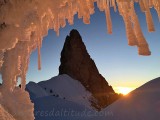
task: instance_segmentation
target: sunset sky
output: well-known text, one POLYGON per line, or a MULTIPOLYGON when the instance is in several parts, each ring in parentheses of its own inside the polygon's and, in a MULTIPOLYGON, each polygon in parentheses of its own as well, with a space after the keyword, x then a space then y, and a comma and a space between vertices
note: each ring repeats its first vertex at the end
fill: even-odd
POLYGON ((138 87, 143 84, 152 79, 160 76, 160 26, 157 15, 154 9, 151 10, 155 25, 156 31, 152 33, 148 33, 145 19, 145 15, 140 11, 139 6, 135 6, 138 14, 141 27, 145 37, 149 44, 151 49, 152 55, 148 57, 138 55, 137 47, 130 47, 127 42, 124 23, 121 17, 118 12, 115 13, 111 8, 111 15, 113 26, 113 34, 111 35, 107 34, 105 14, 102 12, 100 12, 96 7, 95 14, 91 16, 91 22, 88 26, 84 24, 81 19, 79 20, 75 15, 74 25, 68 25, 64 28, 60 30, 60 35, 58 38, 53 30, 49 30, 48 36, 44 37, 43 45, 41 50, 42 56, 42 70, 38 72, 37 61, 37 50, 31 56, 29 67, 29 70, 27 76, 27 82, 32 81, 38 82, 40 81, 49 79, 54 76, 58 75, 58 68, 60 64, 60 54, 66 37, 72 29, 77 29, 80 33, 88 51, 91 56, 95 62, 98 68, 100 73, 104 76, 110 85, 112 85, 115 90, 118 91, 117 89, 124 87, 131 89, 138 87))

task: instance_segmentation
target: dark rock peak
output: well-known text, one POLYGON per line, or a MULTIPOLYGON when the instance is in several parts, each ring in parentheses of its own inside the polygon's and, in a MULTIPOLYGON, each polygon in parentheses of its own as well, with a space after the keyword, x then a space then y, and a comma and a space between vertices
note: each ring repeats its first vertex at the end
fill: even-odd
POLYGON ((104 107, 112 103, 115 99, 116 98, 109 98, 111 100, 108 100, 108 95, 109 96, 113 96, 115 93, 111 85, 110 87, 105 79, 99 72, 94 61, 93 61, 88 53, 80 35, 78 31, 76 30, 72 30, 69 36, 67 36, 65 41, 64 46, 61 53, 61 57, 60 62, 61 60, 61 64, 59 67, 59 74, 67 74, 73 78, 81 82, 84 87, 89 91, 91 92, 94 97, 98 101, 97 105, 101 107, 100 108, 104 107))
POLYGON ((77 39, 78 38, 82 39, 79 33, 76 29, 73 29, 72 31, 71 29, 70 36, 72 36, 73 39, 77 39))

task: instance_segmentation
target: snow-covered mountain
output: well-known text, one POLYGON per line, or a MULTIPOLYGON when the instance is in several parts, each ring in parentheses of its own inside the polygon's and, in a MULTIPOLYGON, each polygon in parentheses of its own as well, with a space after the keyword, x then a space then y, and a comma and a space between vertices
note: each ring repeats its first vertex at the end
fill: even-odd
POLYGON ((157 78, 143 85, 132 92, 128 95, 119 100, 105 109, 104 111, 106 110, 110 110, 114 114, 112 118, 109 120, 159 120, 160 118, 160 78, 157 78))
MULTIPOLYGON (((60 119, 71 120, 70 115, 75 113, 70 113, 74 111, 77 113, 75 114, 81 114, 82 111, 89 111, 94 112, 95 110, 96 109, 91 106, 92 102, 96 102, 91 93, 86 90, 81 83, 77 80, 72 79, 70 76, 63 74, 65 75, 61 75, 51 78, 50 80, 44 81, 38 83, 30 82, 27 84, 26 89, 29 92, 30 96, 30 97, 35 106, 35 114, 36 120, 45 120, 60 119), (53 112, 59 111, 61 111, 61 115, 59 115, 59 113, 57 113, 58 115, 55 116, 56 113, 53 112), (66 115, 65 111, 68 112, 69 116, 67 115, 66 117, 65 113, 66 115), (44 112, 44 115, 41 115, 41 112, 44 112), (49 113, 52 113, 53 115, 49 115, 49 113), (63 116, 62 113, 62 112, 64 112, 63 116)), ((74 116, 74 119, 79 119, 79 117, 80 117, 87 120, 89 118, 85 116, 87 115, 78 116, 80 115, 76 116, 72 115, 74 116)))
POLYGON ((78 104, 83 105, 90 108, 91 106, 91 100, 95 100, 92 98, 92 94, 85 89, 81 83, 77 80, 72 79, 70 76, 63 74, 65 75, 61 75, 51 78, 50 80, 44 81, 37 83, 37 84, 33 82, 29 82, 26 87, 26 90, 29 91, 32 100, 40 97, 51 96, 55 97, 69 101, 74 102, 78 104))
POLYGON ((26 90, 29 91, 30 95, 30 97, 32 100, 36 98, 41 97, 48 96, 49 94, 41 87, 36 83, 34 82, 29 82, 26 87, 26 90))
POLYGON ((60 75, 52 78, 50 80, 39 82, 38 85, 42 87, 42 88, 47 90, 45 91, 50 95, 58 97, 64 99, 80 104, 90 107, 91 106, 90 99, 92 99, 92 97, 91 93, 86 90, 82 84, 78 81, 73 79, 69 76, 65 74, 64 75, 60 75))
MULTIPOLYGON (((35 114, 36 120, 91 120, 159 120, 160 118, 160 78, 155 79, 143 85, 132 92, 128 95, 120 99, 106 108, 99 112, 92 108, 87 107, 88 103, 87 99, 82 100, 82 96, 86 96, 90 97, 90 95, 78 81, 73 80, 69 76, 65 75, 61 75, 53 78, 52 79, 45 82, 41 82, 36 85, 40 86, 35 88, 39 88, 40 87, 45 90, 48 95, 49 96, 45 96, 37 97, 32 101, 35 103, 35 114), (59 97, 55 96, 51 95, 53 94, 57 94, 59 95, 59 97), (52 89, 54 93, 50 93, 50 89, 52 89), (63 97, 67 97, 64 100, 63 97), (83 100, 83 102, 80 101, 83 100), (86 102, 86 104, 83 103, 86 102)), ((28 90, 31 88, 29 83, 27 86, 28 90)), ((31 91, 28 92, 32 93, 31 91)))

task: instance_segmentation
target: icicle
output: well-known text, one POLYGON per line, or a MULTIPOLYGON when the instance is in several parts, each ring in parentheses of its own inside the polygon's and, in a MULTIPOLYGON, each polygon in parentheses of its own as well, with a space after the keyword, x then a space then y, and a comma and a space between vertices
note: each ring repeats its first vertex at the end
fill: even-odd
POLYGON ((21 80, 21 89, 24 90, 25 90, 26 82, 26 74, 28 69, 28 65, 26 64, 29 64, 28 61, 29 58, 28 57, 24 57, 23 59, 22 66, 21 80))
POLYGON ((5 51, 0 51, 0 70, 1 72, 1 68, 3 64, 4 52, 5 51))
POLYGON ((55 31, 57 36, 59 36, 59 31, 60 27, 59 20, 59 15, 57 13, 54 18, 54 24, 53 28, 54 26, 54 31, 55 31))
POLYGON ((86 24, 90 24, 90 16, 91 15, 87 14, 83 17, 83 22, 86 24))
POLYGON ((95 12, 94 9, 94 4, 93 0, 87 0, 87 5, 89 9, 89 13, 92 14, 95 12))
POLYGON ((40 39, 38 39, 38 70, 41 70, 41 50, 40 39))
MULTIPOLYGON (((147 56, 151 54, 151 53, 149 49, 148 43, 146 41, 144 37, 141 29, 140 26, 138 18, 135 12, 136 11, 133 11, 133 12, 131 17, 134 25, 133 29, 134 27, 134 31, 137 39, 138 45, 138 49, 139 55, 143 55, 147 56)), ((134 7, 133 5, 132 8, 134 10, 134 7)))
POLYGON ((153 0, 149 0, 149 8, 152 8, 153 6, 153 0))
POLYGON ((115 0, 112 0, 112 4, 114 8, 115 13, 116 11, 116 5, 115 0))
POLYGON ((78 18, 81 19, 82 17, 82 11, 81 7, 79 7, 78 12, 78 18))
POLYGON ((18 56, 17 58, 17 62, 14 62, 17 64, 16 67, 15 71, 17 71, 14 75, 14 77, 12 79, 12 92, 14 90, 17 85, 17 81, 18 83, 17 79, 21 72, 21 56, 18 56))
POLYGON ((78 1, 78 17, 79 19, 83 18, 83 15, 85 9, 86 11, 85 5, 86 5, 83 0, 79 0, 81 1, 78 1))
MULTIPOLYGON (((128 33, 128 40, 129 40, 128 44, 131 46, 138 45, 137 39, 134 31, 133 26, 132 15, 134 15, 134 3, 132 0, 129 4, 130 11, 129 12, 129 17, 130 19, 128 21, 128 29, 130 29, 128 33)), ((127 24, 127 23, 126 22, 126 24, 127 24)))
POLYGON ((157 1, 154 0, 153 3, 155 9, 158 15, 159 20, 160 22, 160 1, 157 0, 157 1))
POLYGON ((21 78, 21 89, 24 90, 25 90, 26 82, 26 76, 28 68, 30 53, 31 55, 31 51, 29 47, 30 46, 26 46, 26 51, 25 49, 24 54, 28 55, 27 56, 23 56, 22 58, 21 67, 21 76, 20 74, 21 78))
POLYGON ((131 20, 130 22, 129 18, 125 18, 124 22, 125 20, 126 32, 128 40, 128 45, 133 46, 137 45, 137 40, 133 30, 131 20))
POLYGON ((63 29, 66 25, 66 22, 64 17, 63 17, 61 18, 60 19, 60 25, 63 29))
POLYGON ((146 20, 149 33, 150 32, 156 31, 155 30, 154 25, 151 13, 150 14, 149 3, 148 1, 143 1, 145 8, 146 12, 145 10, 146 20))
POLYGON ((86 24, 90 24, 90 17, 89 8, 90 7, 86 6, 86 11, 84 13, 83 18, 83 22, 86 24))
POLYGON ((88 4, 84 1, 80 1, 79 3, 80 7, 78 12, 78 16, 83 18, 83 22, 86 24, 90 24, 90 13, 88 4))
POLYGON ((153 21, 152 16, 149 9, 147 9, 146 13, 145 11, 147 25, 149 33, 150 32, 154 32, 155 30, 153 21))
MULTIPOLYGON (((69 13, 68 22, 71 26, 72 25, 74 24, 74 18, 71 13, 69 13)), ((58 36, 59 36, 59 35, 58 34, 58 36)))
POLYGON ((106 20, 107 26, 108 34, 112 34, 112 22, 110 14, 109 1, 107 1, 105 11, 106 16, 106 20))
POLYGON ((143 0, 140 0, 139 3, 141 10, 141 11, 145 12, 143 11, 146 11, 146 9, 144 5, 143 0))
POLYGON ((66 9, 64 7, 61 12, 59 14, 59 21, 60 27, 64 28, 66 25, 66 21, 65 17, 67 14, 66 9))
POLYGON ((126 31, 126 33, 128 41, 128 45, 133 46, 137 45, 137 42, 136 37, 133 30, 132 23, 130 19, 130 17, 133 11, 134 10, 130 9, 130 5, 129 2, 125 2, 127 3, 119 3, 119 8, 118 6, 119 10, 119 11, 122 16, 124 20, 126 31))
MULTIPOLYGON (((97 5, 100 11, 104 11, 106 7, 106 0, 98 0, 97 3, 97 5)), ((108 4, 109 3, 111 2, 108 0, 108 4)))
POLYGON ((112 0, 108 0, 109 4, 109 7, 112 7, 112 0))
POLYGON ((74 24, 74 18, 73 14, 74 16, 73 11, 73 7, 71 2, 68 7, 69 7, 68 14, 68 22, 71 26, 72 25, 74 24))

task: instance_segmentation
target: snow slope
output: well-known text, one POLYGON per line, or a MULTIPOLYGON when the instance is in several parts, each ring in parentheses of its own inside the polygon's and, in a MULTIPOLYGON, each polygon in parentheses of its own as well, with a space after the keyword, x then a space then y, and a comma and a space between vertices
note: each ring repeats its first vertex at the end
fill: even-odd
POLYGON ((61 75, 54 77, 49 80, 45 81, 43 81, 37 84, 40 86, 44 89, 46 89, 46 92, 50 95, 57 96, 61 98, 66 99, 73 102, 84 105, 90 107, 91 105, 90 100, 92 97, 91 93, 86 90, 82 84, 78 81, 73 79, 69 76, 65 74, 61 75))
MULTIPOLYGON (((111 105, 99 112, 98 112, 92 108, 86 107, 86 105, 84 104, 79 104, 80 101, 74 101, 77 99, 74 95, 78 96, 82 96, 86 94, 86 92, 82 93, 82 90, 79 88, 83 89, 78 85, 80 84, 76 81, 70 81, 71 79, 70 77, 66 75, 61 75, 63 76, 54 77, 52 81, 50 80, 45 82, 41 82, 37 84, 42 87, 46 87, 54 89, 54 93, 58 93, 61 96, 66 96, 66 100, 61 97, 51 96, 50 95, 42 97, 39 97, 33 100, 35 104, 35 114, 36 120, 90 120, 159 120, 160 118, 160 78, 155 79, 143 85, 132 92, 128 95, 120 99, 111 105), (66 116, 65 111, 69 112, 66 116), (75 92, 77 87, 78 92, 75 92), (66 81, 63 79, 67 79, 66 81), (76 87, 72 87, 75 85, 76 87), (57 87, 60 86, 61 84, 61 87, 57 87), (69 98, 72 97, 72 99, 69 98), (52 84, 54 83, 55 85, 52 84), (73 93, 73 98, 72 96, 73 93)), ((48 90, 47 92, 49 94, 50 94, 48 90)))
POLYGON ((30 97, 33 97, 30 99, 34 99, 40 97, 48 96, 48 93, 42 88, 37 84, 34 82, 29 82, 26 86, 26 90, 29 91, 30 91, 30 97))
POLYGON ((78 115, 78 114, 82 114, 82 112, 86 110, 88 111, 92 111, 92 112, 94 111, 90 109, 85 107, 85 106, 69 101, 59 98, 52 96, 49 96, 45 97, 39 98, 34 101, 35 105, 35 116, 36 120, 80 120, 80 118, 84 120, 86 120, 90 119, 90 117, 78 115), (71 112, 74 111, 74 113, 71 112))
POLYGON ((71 78, 70 76, 66 75, 60 75, 55 77, 54 77, 49 80, 38 83, 31 82, 27 84, 26 89, 29 93, 32 101, 34 104, 35 112, 34 110, 35 118, 37 120, 79 120, 81 119, 86 120, 93 119, 93 115, 98 113, 91 107, 91 103, 90 100, 93 99, 91 93, 85 90, 85 89, 80 82, 71 78))
POLYGON ((160 78, 157 78, 143 85, 132 92, 127 96, 119 100, 118 101, 111 105, 107 108, 104 110, 108 110, 112 111, 113 115, 113 117, 109 120, 159 120, 160 118, 160 78))

